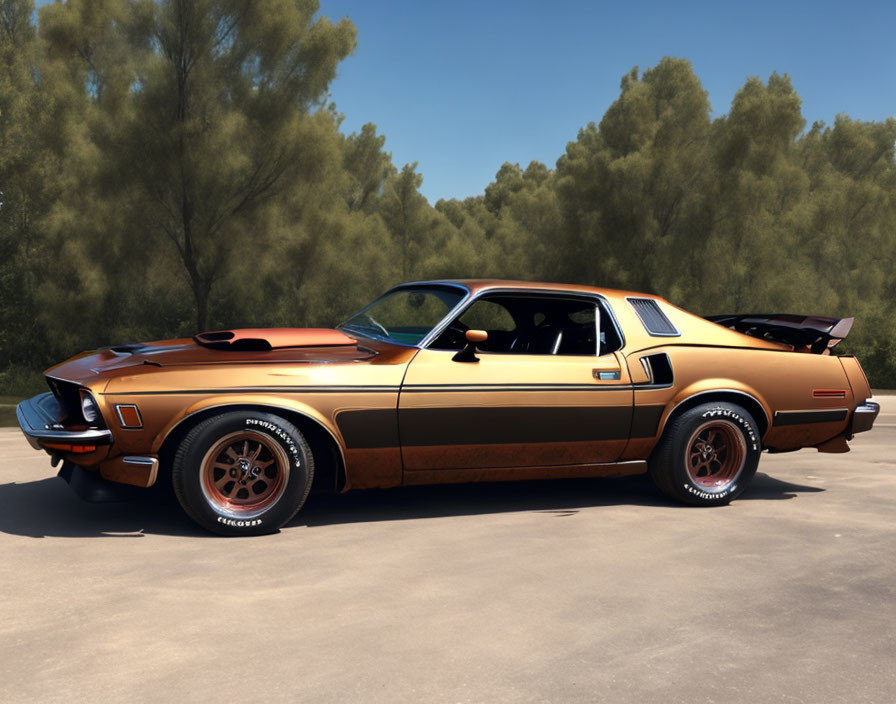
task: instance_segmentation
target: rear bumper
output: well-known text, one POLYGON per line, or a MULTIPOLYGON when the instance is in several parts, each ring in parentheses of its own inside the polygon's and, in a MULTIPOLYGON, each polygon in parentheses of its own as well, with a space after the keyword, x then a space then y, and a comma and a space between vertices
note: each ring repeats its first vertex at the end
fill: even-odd
POLYGON ((853 434, 870 430, 880 411, 880 405, 875 402, 867 400, 855 408, 851 424, 850 432, 853 434))
POLYGON ((47 442, 92 445, 108 445, 112 443, 112 433, 107 429, 97 429, 93 428, 76 430, 66 429, 60 424, 62 410, 52 393, 47 392, 33 397, 18 404, 16 412, 19 426, 31 445, 36 449, 45 449, 38 443, 42 440, 47 442))

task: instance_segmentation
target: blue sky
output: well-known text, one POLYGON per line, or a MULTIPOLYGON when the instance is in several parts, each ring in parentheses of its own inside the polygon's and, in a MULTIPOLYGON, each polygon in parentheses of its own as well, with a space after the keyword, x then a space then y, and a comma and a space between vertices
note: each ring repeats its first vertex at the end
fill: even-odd
POLYGON ((455 0, 321 0, 321 12, 334 20, 348 15, 358 28, 358 49, 342 66, 330 94, 345 118, 342 131, 355 132, 366 122, 376 123, 397 166, 416 160, 424 177, 422 192, 433 202, 443 197, 464 197, 481 193, 505 160, 525 165, 534 158, 552 167, 582 125, 598 120, 618 94, 620 78, 634 66, 646 69, 667 55, 688 58, 710 96, 715 116, 726 113, 735 92, 753 74, 764 79, 773 71, 789 74, 803 102, 804 118, 831 123, 838 112, 863 120, 882 120, 896 112, 896 1, 740 2, 585 2, 569 0, 502 2, 455 0))

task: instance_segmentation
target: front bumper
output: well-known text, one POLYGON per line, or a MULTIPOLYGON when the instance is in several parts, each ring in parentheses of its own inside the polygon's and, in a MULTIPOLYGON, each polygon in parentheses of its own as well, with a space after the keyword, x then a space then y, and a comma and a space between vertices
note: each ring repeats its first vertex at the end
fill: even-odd
POLYGON ((112 441, 112 433, 107 429, 90 428, 74 430, 64 428, 61 423, 63 412, 57 400, 52 393, 47 392, 33 397, 18 404, 16 412, 19 426, 31 445, 36 449, 45 449, 40 445, 40 441, 59 443, 87 445, 110 445, 112 441))
POLYGON ((851 434, 853 434, 870 430, 880 411, 880 405, 875 402, 866 400, 855 409, 852 420, 851 427, 851 434))

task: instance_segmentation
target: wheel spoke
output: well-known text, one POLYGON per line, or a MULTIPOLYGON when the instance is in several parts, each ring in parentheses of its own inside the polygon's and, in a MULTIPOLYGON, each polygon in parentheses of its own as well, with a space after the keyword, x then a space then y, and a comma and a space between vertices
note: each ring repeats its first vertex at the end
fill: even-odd
POLYGON ((741 439, 742 431, 732 422, 723 418, 704 422, 691 436, 689 449, 685 459, 688 474, 694 483, 715 491, 720 491, 729 485, 737 476, 743 466, 746 450, 745 444, 741 439))
POLYGON ((277 440, 265 433, 252 430, 232 432, 223 437, 209 449, 201 469, 202 491, 210 505, 230 515, 256 516, 281 499, 289 480, 290 468, 289 458, 277 440))

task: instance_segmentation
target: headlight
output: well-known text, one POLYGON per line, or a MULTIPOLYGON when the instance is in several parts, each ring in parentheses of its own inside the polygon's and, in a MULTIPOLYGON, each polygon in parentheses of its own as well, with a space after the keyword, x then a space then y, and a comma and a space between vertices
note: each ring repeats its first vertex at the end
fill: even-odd
POLYGON ((100 415, 99 409, 94 399, 88 390, 80 390, 82 416, 87 423, 94 423, 99 419, 100 415))

